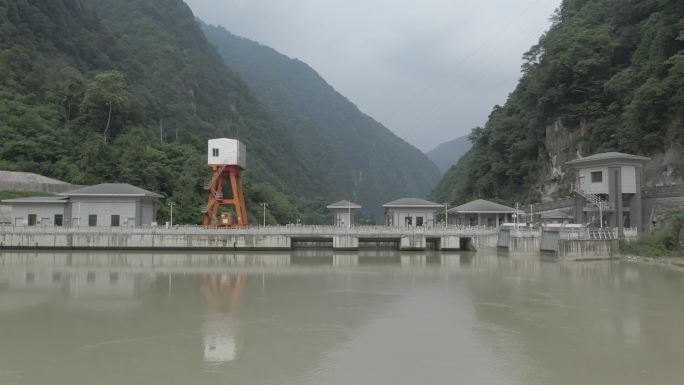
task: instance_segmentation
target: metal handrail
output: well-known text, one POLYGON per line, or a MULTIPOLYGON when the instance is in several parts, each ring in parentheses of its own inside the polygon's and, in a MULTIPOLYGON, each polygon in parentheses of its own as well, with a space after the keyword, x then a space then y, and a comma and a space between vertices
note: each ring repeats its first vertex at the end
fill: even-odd
POLYGON ((377 235, 400 235, 413 234, 429 236, 452 235, 478 235, 497 234, 498 228, 479 226, 463 226, 453 225, 447 226, 401 227, 379 226, 363 226, 341 227, 316 225, 254 226, 246 228, 206 228, 196 225, 188 225, 176 226, 168 228, 159 226, 122 227, 52 226, 28 226, 0 225, 0 233, 87 233, 101 233, 106 234, 115 233, 138 234, 222 234, 287 235, 377 235))

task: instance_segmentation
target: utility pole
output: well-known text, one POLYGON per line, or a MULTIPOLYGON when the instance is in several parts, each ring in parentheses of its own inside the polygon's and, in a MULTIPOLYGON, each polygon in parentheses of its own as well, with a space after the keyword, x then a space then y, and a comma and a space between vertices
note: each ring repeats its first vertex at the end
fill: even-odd
POLYGON ((173 208, 176 204, 175 202, 171 201, 170 200, 167 204, 170 208, 170 226, 173 227, 173 208))
POLYGON ((448 202, 444 202, 445 218, 445 228, 448 227, 448 202))
POLYGON ((519 203, 516 202, 515 222, 515 226, 516 232, 518 229, 518 225, 519 207, 519 203))
POLYGON ((265 227, 266 223, 266 207, 268 207, 268 203, 261 203, 261 204, 263 207, 263 227, 265 227))
POLYGON ((530 204, 530 226, 531 228, 532 224, 534 221, 533 204, 530 204))
POLYGON ((351 201, 348 201, 348 228, 351 228, 351 201))

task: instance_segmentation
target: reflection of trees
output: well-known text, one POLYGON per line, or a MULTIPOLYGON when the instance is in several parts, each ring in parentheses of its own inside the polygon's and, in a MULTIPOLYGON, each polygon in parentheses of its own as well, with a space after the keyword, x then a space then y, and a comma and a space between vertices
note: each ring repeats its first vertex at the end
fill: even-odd
POLYGON ((207 305, 209 314, 227 312, 234 315, 238 312, 243 294, 246 281, 246 276, 243 274, 234 275, 229 273, 216 274, 218 273, 203 273, 201 286, 207 305))

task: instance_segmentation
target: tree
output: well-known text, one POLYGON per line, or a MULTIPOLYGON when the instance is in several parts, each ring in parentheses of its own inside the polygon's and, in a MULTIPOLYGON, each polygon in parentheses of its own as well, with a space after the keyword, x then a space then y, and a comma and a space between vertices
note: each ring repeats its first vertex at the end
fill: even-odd
POLYGON ((88 82, 82 106, 83 110, 90 114, 96 122, 102 119, 101 117, 106 115, 106 123, 103 132, 104 140, 106 143, 108 137, 114 114, 117 113, 122 120, 127 109, 133 106, 133 96, 128 92, 123 75, 119 72, 114 70, 100 73, 88 82))

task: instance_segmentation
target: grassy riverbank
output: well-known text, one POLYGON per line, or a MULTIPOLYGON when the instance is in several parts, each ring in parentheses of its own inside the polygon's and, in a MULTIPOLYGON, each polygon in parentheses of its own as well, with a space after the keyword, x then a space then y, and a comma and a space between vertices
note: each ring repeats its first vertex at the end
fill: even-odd
POLYGON ((630 241, 620 241, 620 252, 627 255, 634 255, 646 257, 680 257, 684 256, 684 252, 682 249, 682 240, 680 237, 684 223, 684 209, 677 209, 669 212, 665 215, 661 228, 655 232, 643 234, 636 240, 630 241))

